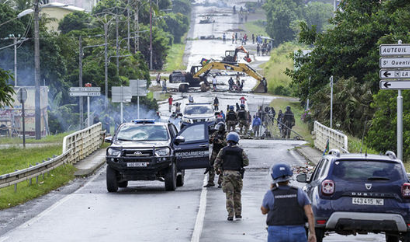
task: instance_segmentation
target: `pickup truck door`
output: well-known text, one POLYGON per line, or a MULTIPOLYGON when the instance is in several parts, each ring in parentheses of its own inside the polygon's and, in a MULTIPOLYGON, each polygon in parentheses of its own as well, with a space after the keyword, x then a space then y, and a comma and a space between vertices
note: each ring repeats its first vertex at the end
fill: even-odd
POLYGON ((185 141, 180 143, 174 143, 174 151, 177 158, 177 169, 190 169, 209 168, 209 137, 208 124, 205 122, 200 122, 185 127, 178 133, 177 137, 184 137, 185 141))

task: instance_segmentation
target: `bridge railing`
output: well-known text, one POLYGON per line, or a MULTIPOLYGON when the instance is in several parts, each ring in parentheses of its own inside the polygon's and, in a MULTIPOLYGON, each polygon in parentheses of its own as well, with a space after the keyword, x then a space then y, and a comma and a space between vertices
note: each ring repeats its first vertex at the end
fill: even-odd
POLYGON ((2 175, 0 175, 0 188, 9 187, 7 186, 15 185, 15 190, 17 190, 17 183, 36 177, 36 181, 38 182, 38 177, 64 164, 74 164, 89 155, 100 147, 104 140, 105 133, 102 129, 102 123, 98 123, 80 131, 78 131, 65 137, 63 141, 63 151, 61 155, 52 158, 45 161, 40 162, 35 165, 25 169, 2 175))
POLYGON ((327 142, 329 139, 329 150, 332 149, 339 149, 341 152, 348 153, 348 137, 344 134, 336 130, 330 128, 316 121, 314 123, 314 132, 315 136, 314 145, 318 150, 324 151, 326 148, 327 142))

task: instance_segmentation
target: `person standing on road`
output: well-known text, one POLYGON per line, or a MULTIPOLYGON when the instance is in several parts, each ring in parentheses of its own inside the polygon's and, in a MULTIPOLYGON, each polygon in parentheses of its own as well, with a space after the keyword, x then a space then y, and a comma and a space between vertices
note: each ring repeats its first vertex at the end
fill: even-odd
POLYGON ((173 99, 171 94, 169 98, 168 97, 169 108, 169 112, 171 112, 173 99))
POLYGON ((283 117, 283 115, 282 110, 279 110, 277 120, 277 125, 279 130, 280 136, 282 133, 283 117))
MULTIPOLYGON (((227 145, 226 137, 227 135, 225 128, 225 123, 221 122, 216 125, 216 130, 211 136, 208 143, 213 144, 212 152, 210 160, 209 176, 208 183, 203 187, 208 187, 215 186, 214 180, 215 176, 214 162, 220 150, 227 145)), ((223 178, 223 174, 219 174, 218 183, 218 188, 219 188, 223 187, 221 186, 223 178)))
POLYGON ((216 95, 213 102, 214 108, 214 109, 216 112, 219 108, 219 101, 216 95))
POLYGON ((212 81, 213 87, 213 91, 216 91, 217 89, 217 82, 216 75, 213 75, 212 81))
POLYGON ((162 91, 165 93, 167 93, 166 79, 163 79, 162 86, 162 91))
POLYGON ((263 199, 261 210, 263 215, 267 214, 267 218, 266 222, 268 226, 268 242, 281 242, 285 241, 298 242, 316 242, 314 216, 310 201, 307 195, 304 191, 297 187, 289 186, 289 181, 293 174, 292 170, 288 164, 276 164, 272 167, 271 174, 274 183, 271 184, 271 188, 266 193, 263 199), (307 218, 309 227, 309 236, 307 238, 304 226, 307 218))
POLYGON ((243 96, 239 99, 241 104, 245 105, 245 102, 248 100, 243 96))
POLYGON ((257 113, 254 117, 252 124, 252 127, 254 132, 254 136, 255 138, 259 136, 260 136, 260 126, 262 123, 261 119, 259 117, 257 113))
POLYGON ((160 84, 161 73, 159 72, 156 77, 156 81, 159 86, 160 84))
POLYGON ((228 81, 229 87, 229 91, 232 91, 233 87, 234 81, 232 77, 230 77, 230 79, 228 81))
POLYGON ((238 122, 238 118, 236 112, 235 114, 234 108, 233 106, 229 106, 229 110, 226 116, 227 130, 228 132, 233 131, 235 131, 235 127, 238 122))
POLYGON ((233 221, 233 217, 235 216, 236 220, 242 219, 242 214, 241 191, 243 187, 243 181, 244 167, 249 165, 249 160, 247 155, 242 148, 238 147, 238 143, 240 138, 238 134, 234 132, 230 132, 227 136, 227 141, 228 145, 220 150, 215 161, 214 168, 217 174, 223 174, 223 180, 222 187, 223 191, 226 195, 226 207, 228 214, 227 221, 233 221))
POLYGON ((283 116, 283 121, 284 125, 282 128, 282 138, 286 138, 289 139, 290 137, 291 132, 292 128, 295 124, 295 120, 293 112, 291 110, 290 106, 286 106, 286 111, 283 116))
POLYGON ((239 134, 247 134, 248 130, 246 127, 247 127, 247 113, 245 109, 245 105, 243 104, 240 105, 240 110, 238 110, 237 114, 239 122, 239 127, 240 129, 239 134), (244 128, 244 133, 242 133, 242 132, 244 128))

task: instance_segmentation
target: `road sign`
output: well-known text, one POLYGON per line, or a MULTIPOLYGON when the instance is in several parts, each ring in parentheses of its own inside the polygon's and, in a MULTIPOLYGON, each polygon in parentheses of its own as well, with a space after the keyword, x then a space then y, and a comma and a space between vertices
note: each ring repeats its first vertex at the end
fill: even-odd
POLYGON ((70 92, 99 92, 101 91, 101 87, 70 87, 70 92))
POLYGON ((70 96, 99 96, 102 94, 99 92, 83 92, 73 91, 75 92, 70 92, 70 96))
POLYGON ((379 75, 380 78, 383 79, 410 79, 410 70, 403 70, 405 71, 397 70, 380 70, 379 75))
POLYGON ((379 67, 382 68, 410 68, 410 57, 383 57, 379 59, 379 67))
POLYGON ((131 89, 127 86, 116 86, 118 87, 113 86, 112 89, 112 102, 131 102, 132 95, 131 94, 131 89))
POLYGON ((379 85, 381 90, 382 89, 397 90, 410 89, 410 81, 380 81, 379 85))
POLYGON ((17 93, 17 98, 20 103, 24 103, 27 99, 27 90, 24 88, 20 88, 17 93))
POLYGON ((147 94, 147 81, 145 80, 130 80, 130 82, 131 92, 132 96, 146 96, 147 94))
POLYGON ((379 52, 380 56, 399 56, 410 55, 410 45, 389 44, 388 44, 386 45, 380 45, 380 47, 379 52))

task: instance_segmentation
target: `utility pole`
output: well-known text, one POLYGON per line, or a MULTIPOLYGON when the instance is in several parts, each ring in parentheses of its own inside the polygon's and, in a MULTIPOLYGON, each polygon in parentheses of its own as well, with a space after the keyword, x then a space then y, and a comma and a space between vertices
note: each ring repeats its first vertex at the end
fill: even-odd
POLYGON ((150 49, 149 47, 150 53, 150 64, 149 68, 150 70, 154 69, 152 67, 152 53, 153 55, 152 50, 152 3, 151 5, 152 1, 153 0, 150 0, 150 49))
MULTIPOLYGON (((117 8, 116 19, 116 56, 120 56, 119 55, 119 49, 118 34, 119 36, 118 27, 119 22, 118 19, 118 10, 117 8)), ((119 75, 119 58, 117 57, 116 59, 117 75, 119 75)))
POLYGON ((332 124, 333 108, 333 76, 331 76, 330 79, 331 97, 330 95, 330 127, 332 130, 332 124))
POLYGON ((40 141, 41 137, 41 120, 40 97, 40 56, 39 33, 39 0, 35 0, 34 5, 34 40, 35 72, 35 139, 40 141))
POLYGON ((108 23, 104 23, 105 42, 105 63, 104 61, 105 65, 105 107, 107 110, 108 106, 108 59, 107 61, 108 57, 107 55, 108 49, 108 24, 110 23, 106 22, 108 23))
POLYGON ((127 2, 127 38, 128 36, 127 43, 127 49, 129 53, 130 51, 130 15, 129 4, 129 0, 127 2))
MULTIPOLYGON (((82 69, 83 49, 82 46, 82 38, 80 34, 79 39, 79 87, 82 87, 83 85, 82 74, 83 76, 82 69)), ((83 98, 81 95, 79 98, 79 104, 80 122, 80 130, 83 129, 83 108, 83 98)))

